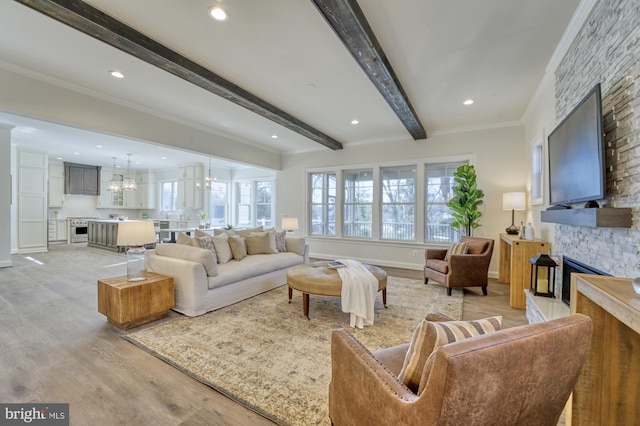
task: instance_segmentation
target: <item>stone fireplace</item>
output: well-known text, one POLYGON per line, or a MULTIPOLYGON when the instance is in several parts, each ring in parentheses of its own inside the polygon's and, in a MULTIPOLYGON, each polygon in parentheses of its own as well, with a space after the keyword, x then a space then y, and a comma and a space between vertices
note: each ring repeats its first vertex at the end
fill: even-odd
POLYGON ((562 262, 561 287, 561 299, 568 307, 570 304, 570 295, 571 273, 580 273, 602 275, 611 275, 578 261, 567 256, 563 256, 562 262))
MULTIPOLYGON (((631 226, 622 227, 602 226, 589 226, 561 223, 556 223, 552 243, 552 255, 557 260, 570 259, 574 262, 569 266, 562 264, 556 275, 555 291, 557 299, 550 299, 551 311, 562 305, 561 312, 567 305, 562 300, 569 287, 569 281, 564 284, 563 275, 570 276, 572 269, 578 266, 578 272, 611 275, 621 277, 640 277, 637 267, 640 262, 640 82, 640 18, 637 0, 599 0, 555 71, 555 90, 556 122, 559 123, 584 95, 597 83, 602 84, 603 130, 605 134, 606 198, 601 204, 606 208, 631 208, 631 226)), ((531 297, 527 294, 527 318, 536 320, 546 315, 539 313, 547 308, 530 311, 529 306, 531 297)), ((577 210, 584 205, 574 205, 577 210)))

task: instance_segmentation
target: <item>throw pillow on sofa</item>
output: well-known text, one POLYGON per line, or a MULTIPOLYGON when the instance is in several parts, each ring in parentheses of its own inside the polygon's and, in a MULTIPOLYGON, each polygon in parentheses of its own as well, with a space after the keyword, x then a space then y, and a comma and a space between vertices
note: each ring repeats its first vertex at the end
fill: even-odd
POLYGON ((255 232, 250 234, 245 237, 245 239, 247 246, 247 252, 249 255, 262 254, 275 254, 278 252, 275 243, 275 231, 269 231, 267 232, 255 232))
POLYGON ((176 243, 178 244, 189 245, 198 247, 198 244, 194 237, 192 237, 183 232, 179 232, 177 235, 176 239, 176 243))
POLYGON ((209 250, 212 252, 217 262, 217 256, 213 242, 213 241, 211 236, 207 236, 205 237, 196 237, 195 239, 197 246, 196 244, 197 247, 209 250))
POLYGON ((217 256, 218 263, 223 264, 229 262, 233 257, 233 256, 228 240, 229 236, 225 233, 212 237, 213 242, 217 256))
POLYGON ((232 254, 234 259, 238 261, 242 259, 247 256, 247 252, 246 245, 244 238, 243 238, 238 235, 233 236, 229 236, 228 241, 232 254))
POLYGON ((398 379, 415 393, 418 394, 423 371, 428 358, 441 346, 470 337, 489 333, 501 329, 502 316, 495 316, 480 320, 470 321, 456 321, 434 322, 423 320, 415 330, 401 370, 398 379))
POLYGON ((278 252, 285 252, 287 251, 286 242, 286 230, 284 231, 275 231, 275 237, 276 247, 278 252))
POLYGON ((305 253, 305 247, 306 243, 304 237, 286 237, 285 239, 286 251, 295 253, 303 257, 305 253))

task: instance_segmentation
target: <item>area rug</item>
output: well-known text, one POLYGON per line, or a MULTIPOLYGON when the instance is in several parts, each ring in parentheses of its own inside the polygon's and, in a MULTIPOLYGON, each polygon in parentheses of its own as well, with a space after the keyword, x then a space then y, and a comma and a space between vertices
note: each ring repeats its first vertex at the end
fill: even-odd
POLYGON ((371 351, 410 341, 415 326, 430 312, 440 312, 459 320, 462 316, 463 292, 455 289, 451 297, 447 296, 445 288, 435 284, 424 285, 421 281, 392 277, 388 278, 387 310, 383 306, 380 292, 376 300, 374 324, 361 330, 349 327, 349 315, 341 311, 340 298, 310 295, 310 320, 304 319, 301 293, 295 291, 292 303, 288 303, 287 286, 283 286, 238 303, 198 317, 177 317, 123 337, 148 352, 251 409, 281 425, 329 425, 328 408, 328 389, 331 368, 330 349, 331 329, 346 328, 371 351))

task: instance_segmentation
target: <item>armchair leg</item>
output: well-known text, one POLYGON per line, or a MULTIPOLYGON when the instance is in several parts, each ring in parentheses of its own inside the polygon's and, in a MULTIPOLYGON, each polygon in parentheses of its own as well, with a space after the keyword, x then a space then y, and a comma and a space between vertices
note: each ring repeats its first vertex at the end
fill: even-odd
POLYGON ((452 288, 448 287, 447 290, 447 295, 450 296, 452 295, 452 288))
POLYGON ((428 279, 429 278, 425 277, 424 282, 424 284, 428 284, 428 279))
POLYGON ((483 286, 482 289, 483 295, 486 296, 487 296, 488 292, 487 290, 487 286, 483 286))

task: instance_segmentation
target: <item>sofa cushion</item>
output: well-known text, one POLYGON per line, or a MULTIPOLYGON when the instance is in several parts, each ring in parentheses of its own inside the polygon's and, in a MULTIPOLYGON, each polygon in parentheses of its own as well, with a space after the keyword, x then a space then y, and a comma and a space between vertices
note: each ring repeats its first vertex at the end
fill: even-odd
POLYGON ((305 253, 305 247, 306 243, 304 237, 286 237, 285 239, 286 251, 295 253, 303 257, 305 253))
MULTIPOLYGON (((223 264, 218 264, 218 276, 208 278, 208 288, 211 289, 228 285, 233 285, 238 282, 246 279, 284 269, 302 263, 303 259, 298 254, 286 252, 286 253, 249 255, 240 261, 233 261, 223 264)), ((282 284, 286 283, 286 279, 283 272, 282 277, 282 284)))
POLYGON ((212 252, 217 264, 217 255, 215 251, 215 247, 211 236, 206 236, 208 237, 196 237, 195 240, 197 244, 197 247, 209 250, 212 252))
POLYGON ((446 275, 449 271, 449 264, 447 261, 436 259, 427 259, 425 263, 425 267, 439 272, 446 275))
POLYGON ((275 242, 275 231, 269 231, 265 232, 255 232, 245 236, 245 240, 247 245, 247 252, 249 255, 264 254, 274 254, 278 253, 275 242))
POLYGON ((194 237, 192 237, 183 232, 179 232, 176 237, 176 243, 179 244, 185 245, 189 245, 197 247, 199 246, 197 242, 194 237))
POLYGON ((233 257, 233 256, 228 240, 229 236, 225 233, 212 237, 213 242, 217 256, 218 263, 223 264, 229 262, 233 257))
POLYGON ((472 254, 482 254, 486 250, 489 243, 488 241, 480 240, 467 240, 466 243, 468 247, 468 249, 467 253, 472 254))
POLYGON ((237 229, 236 228, 235 233, 243 238, 250 234, 256 232, 262 232, 264 227, 260 226, 259 227, 242 229, 237 229))
POLYGON ((457 321, 435 322, 423 320, 415 330, 401 370, 399 376, 399 380, 415 393, 419 393, 422 374, 429 356, 441 346, 470 337, 488 333, 501 329, 502 316, 495 316, 480 320, 470 321, 457 321))
POLYGON ((208 277, 215 277, 218 273, 218 269, 215 256, 212 251, 183 244, 166 243, 156 245, 156 253, 160 256, 172 257, 201 263, 204 267, 208 277))
POLYGON ((459 243, 452 243, 447 252, 445 256, 445 261, 448 261, 451 255, 460 254, 466 254, 468 251, 468 247, 469 249, 467 242, 461 242, 459 243))
POLYGON ((240 235, 228 236, 228 241, 234 260, 241 260, 247 256, 246 242, 240 235))
POLYGON ((285 252, 287 251, 286 242, 286 231, 275 231, 275 237, 276 247, 278 252, 285 252))
POLYGON ((198 238, 199 237, 208 237, 212 236, 212 235, 203 231, 199 229, 195 229, 194 236, 194 237, 198 238))

